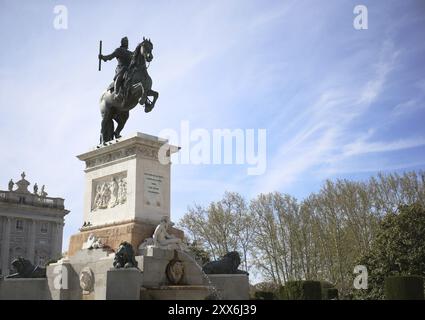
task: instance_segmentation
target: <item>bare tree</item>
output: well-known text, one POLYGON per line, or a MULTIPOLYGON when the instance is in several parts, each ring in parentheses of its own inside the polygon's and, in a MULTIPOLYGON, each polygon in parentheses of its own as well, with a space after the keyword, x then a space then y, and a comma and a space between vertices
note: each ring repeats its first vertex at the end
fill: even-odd
POLYGON ((260 273, 263 279, 277 286, 283 285, 287 281, 297 279, 305 279, 330 281, 338 287, 343 295, 351 290, 353 268, 358 258, 369 251, 377 233, 379 223, 384 216, 390 213, 395 213, 399 205, 415 203, 425 205, 425 174, 421 171, 401 174, 380 174, 363 182, 358 182, 346 180, 326 181, 317 193, 313 193, 300 202, 291 196, 277 192, 259 195, 248 203, 239 193, 226 192, 221 200, 210 203, 206 208, 196 205, 189 209, 180 222, 189 238, 202 245, 214 259, 230 251, 237 250, 242 254, 243 268, 260 273))
POLYGON ((243 268, 248 272, 250 268, 249 259, 249 251, 251 244, 253 223, 249 213, 245 199, 237 193, 226 192, 221 200, 217 202, 211 202, 207 208, 198 205, 188 208, 188 211, 179 222, 180 227, 184 229, 190 239, 204 245, 206 251, 216 260, 220 257, 231 251, 237 251, 241 253, 241 257, 243 264, 243 268))

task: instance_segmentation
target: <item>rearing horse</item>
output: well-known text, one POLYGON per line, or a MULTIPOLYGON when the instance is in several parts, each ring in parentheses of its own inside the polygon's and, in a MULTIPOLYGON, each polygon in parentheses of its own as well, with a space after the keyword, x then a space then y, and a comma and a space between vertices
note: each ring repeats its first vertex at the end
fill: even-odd
POLYGON ((110 90, 114 88, 112 84, 102 95, 100 99, 100 109, 102 117, 100 143, 103 144, 116 138, 117 139, 121 137, 120 133, 129 117, 129 111, 135 107, 138 103, 144 107, 146 113, 151 111, 154 107, 159 95, 159 93, 151 89, 152 85, 152 80, 147 71, 147 67, 146 62, 150 63, 153 58, 152 52, 153 46, 150 40, 143 38, 143 42, 138 45, 134 51, 130 65, 124 79, 123 97, 118 97, 110 90), (114 131, 114 120, 116 121, 117 125, 114 131), (152 101, 147 97, 153 97, 152 101))

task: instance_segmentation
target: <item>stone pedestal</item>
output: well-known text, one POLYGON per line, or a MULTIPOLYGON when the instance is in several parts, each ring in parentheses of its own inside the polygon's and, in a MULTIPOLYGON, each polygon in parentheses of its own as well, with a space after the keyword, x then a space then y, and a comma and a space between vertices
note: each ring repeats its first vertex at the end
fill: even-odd
POLYGON ((212 284, 215 286, 223 300, 249 300, 249 282, 248 275, 242 274, 209 274, 208 276, 212 284))
MULTIPOLYGON (((138 268, 113 269, 114 254, 105 248, 89 249, 80 250, 68 259, 63 259, 46 267, 47 279, 43 279, 48 287, 39 286, 32 291, 26 293, 25 297, 34 297, 37 293, 42 299, 65 300, 164 300, 198 300, 220 298, 224 300, 244 300, 249 299, 249 287, 248 276, 244 274, 226 274, 206 275, 193 256, 186 252, 147 246, 135 258, 138 264, 138 268)), ((18 282, 19 288, 14 291, 0 282, 0 297, 11 298, 19 296, 17 292, 25 289, 25 283, 18 282)))
POLYGON ((62 260, 57 263, 50 264, 46 269, 50 293, 53 300, 106 300, 107 272, 113 265, 114 254, 104 249, 78 250, 78 252, 68 259, 62 260))
POLYGON ((140 270, 144 273, 143 287, 148 288, 158 288, 158 287, 171 285, 166 274, 167 265, 175 258, 181 261, 184 271, 184 273, 179 284, 184 285, 203 285, 207 283, 203 275, 201 266, 199 266, 191 255, 185 252, 179 251, 176 257, 174 250, 170 250, 152 247, 149 247, 142 250, 141 255, 136 257, 140 270))
POLYGON ((51 297, 47 283, 47 278, 13 278, 11 279, 0 279, 0 300, 51 300, 51 297))
MULTIPOLYGON (((102 243, 106 244, 113 249, 116 249, 123 240, 131 243, 136 253, 140 244, 147 238, 151 237, 157 225, 136 220, 131 220, 129 221, 125 221, 121 223, 109 224, 95 227, 83 228, 80 233, 71 236, 69 245, 68 256, 73 256, 77 251, 81 249, 84 242, 86 242, 90 234, 94 234, 97 238, 101 239, 102 243)), ((183 239, 183 231, 174 228, 170 228, 169 233, 183 239)))
MULTIPOLYGON (((163 216, 170 217, 170 154, 179 151, 177 147, 169 145, 166 140, 156 137, 140 133, 130 136, 111 143, 78 156, 86 165, 85 173, 84 224, 80 233, 72 236, 70 240, 68 255, 71 256, 81 249, 83 244, 91 233, 97 236, 105 244, 115 250, 122 241, 130 241, 135 251, 143 240, 152 236, 154 230, 163 216)), ((180 237, 184 236, 182 231, 174 230, 172 233, 180 237)))
POLYGON ((142 287, 140 291, 140 299, 143 300, 207 300, 211 295, 211 290, 208 286, 200 285, 189 285, 184 286, 164 286, 156 288, 151 288, 149 289, 142 287))
POLYGON ((107 271, 106 298, 108 300, 140 300, 140 290, 142 282, 142 274, 139 269, 133 268, 129 268, 127 269, 112 269, 107 271))

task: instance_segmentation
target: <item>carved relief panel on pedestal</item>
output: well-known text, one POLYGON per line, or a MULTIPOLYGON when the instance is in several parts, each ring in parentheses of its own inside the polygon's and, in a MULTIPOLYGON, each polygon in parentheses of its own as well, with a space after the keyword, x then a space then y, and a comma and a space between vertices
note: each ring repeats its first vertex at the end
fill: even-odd
POLYGON ((92 181, 92 199, 91 210, 93 211, 106 209, 115 207, 121 205, 125 204, 127 201, 127 172, 122 172, 111 176, 105 177, 98 179, 92 181))

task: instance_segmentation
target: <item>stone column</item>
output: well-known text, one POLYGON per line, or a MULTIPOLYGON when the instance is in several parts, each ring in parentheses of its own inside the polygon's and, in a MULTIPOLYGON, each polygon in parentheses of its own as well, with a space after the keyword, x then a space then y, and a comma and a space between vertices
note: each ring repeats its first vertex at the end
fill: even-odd
POLYGON ((36 230, 36 221, 32 220, 29 220, 29 228, 27 248, 27 259, 31 261, 34 265, 35 262, 34 260, 35 250, 36 230))
POLYGON ((62 233, 61 231, 63 227, 61 222, 55 222, 53 223, 52 224, 52 235, 51 254, 50 252, 51 256, 50 258, 55 259, 61 256, 62 242, 62 233))
POLYGON ((9 274, 10 267, 9 264, 9 257, 10 239, 11 219, 10 217, 5 217, 4 230, 3 237, 1 261, 2 274, 5 276, 9 274))
POLYGON ((57 232, 58 236, 57 245, 57 249, 58 257, 61 257, 62 255, 62 248, 63 234, 63 230, 64 224, 63 222, 59 222, 58 224, 58 228, 57 232))

